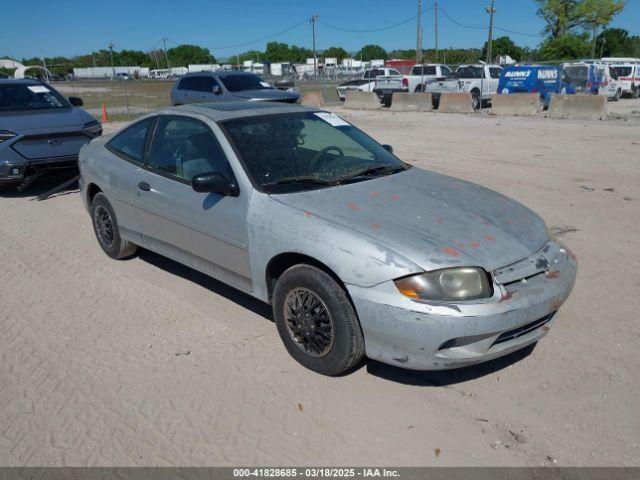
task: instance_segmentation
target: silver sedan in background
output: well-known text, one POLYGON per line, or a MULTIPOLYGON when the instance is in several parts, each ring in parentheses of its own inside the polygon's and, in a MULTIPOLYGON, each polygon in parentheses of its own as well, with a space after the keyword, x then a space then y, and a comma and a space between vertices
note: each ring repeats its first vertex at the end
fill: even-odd
POLYGON ((532 211, 513 200, 480 186, 408 165, 393 155, 391 147, 379 144, 363 132, 332 113, 293 105, 268 103, 226 102, 169 108, 147 115, 116 134, 95 139, 80 152, 81 197, 90 213, 98 243, 108 256, 118 259, 133 255, 138 246, 157 252, 229 284, 272 305, 277 329, 287 350, 302 365, 326 375, 339 375, 358 365, 364 356, 401 367, 426 370, 454 368, 486 361, 533 344, 547 334, 557 312, 573 287, 577 266, 573 254, 550 235, 543 221, 532 211))

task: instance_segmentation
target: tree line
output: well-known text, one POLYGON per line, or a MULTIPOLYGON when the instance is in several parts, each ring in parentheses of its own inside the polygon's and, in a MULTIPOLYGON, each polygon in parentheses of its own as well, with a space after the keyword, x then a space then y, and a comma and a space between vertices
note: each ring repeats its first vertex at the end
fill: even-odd
MULTIPOLYGON (((544 38, 536 49, 517 45, 508 35, 495 38, 492 43, 492 51, 495 56, 508 55, 517 61, 525 62, 544 61, 555 61, 604 56, 640 57, 640 37, 620 28, 607 28, 613 18, 621 12, 625 5, 625 0, 536 0, 538 7, 537 14, 545 23, 544 38)), ((162 68, 200 64, 219 63, 209 49, 195 45, 183 44, 166 50, 158 49, 147 52, 139 50, 123 50, 110 52, 106 49, 70 58, 59 56, 45 59, 48 68, 55 74, 65 74, 75 67, 110 66, 138 66, 152 68, 162 68)), ((284 62, 303 63, 314 54, 309 48, 274 41, 267 44, 264 50, 249 50, 226 59, 224 63, 239 64, 246 60, 261 62, 284 62)), ((336 58, 339 62, 345 58, 351 57, 365 61, 376 59, 415 59, 416 49, 405 49, 387 50, 379 45, 369 43, 356 52, 349 52, 341 46, 332 46, 317 53, 320 58, 336 58)), ((452 64, 471 63, 485 58, 488 45, 485 41, 483 48, 466 48, 434 50, 425 48, 422 55, 426 62, 444 62, 452 64)), ((42 64, 42 58, 34 57, 20 60, 27 65, 42 64)))

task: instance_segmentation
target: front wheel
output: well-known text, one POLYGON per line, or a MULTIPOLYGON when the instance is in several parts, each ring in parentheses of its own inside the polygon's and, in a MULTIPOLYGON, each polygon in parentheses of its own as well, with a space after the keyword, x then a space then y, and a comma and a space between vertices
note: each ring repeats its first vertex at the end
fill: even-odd
POLYGON ((95 235, 100 246, 107 255, 114 259, 120 259, 128 257, 134 254, 138 246, 126 240, 121 238, 115 214, 109 202, 104 194, 99 193, 95 195, 91 204, 91 213, 95 235))
POLYGON ((273 298, 273 311, 278 332, 289 354, 302 365, 320 374, 331 376, 343 374, 361 362, 365 352, 363 336, 356 313, 348 298, 346 293, 334 279, 324 271, 309 265, 296 265, 285 271, 277 282, 273 298))
POLYGON ((479 92, 475 91, 473 92, 472 93, 472 107, 474 111, 478 111, 480 109, 481 105, 481 101, 479 92))

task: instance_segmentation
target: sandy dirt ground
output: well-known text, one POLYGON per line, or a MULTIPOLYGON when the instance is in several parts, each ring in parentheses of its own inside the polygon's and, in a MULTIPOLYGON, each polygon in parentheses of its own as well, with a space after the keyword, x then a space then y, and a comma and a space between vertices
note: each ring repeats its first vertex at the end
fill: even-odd
POLYGON ((112 261, 103 254, 93 236, 90 220, 74 190, 42 202, 31 201, 46 185, 21 194, 2 194, 0 213, 0 465, 303 465, 640 465, 640 325, 636 316, 640 308, 640 120, 595 122, 432 114, 337 111, 382 142, 392 144, 400 157, 413 164, 480 183, 522 201, 540 214, 579 258, 579 273, 575 289, 546 339, 533 350, 476 367, 441 373, 409 372, 369 361, 355 372, 340 378, 326 378, 303 369, 289 357, 276 334, 269 307, 191 270, 146 251, 129 261, 112 261))

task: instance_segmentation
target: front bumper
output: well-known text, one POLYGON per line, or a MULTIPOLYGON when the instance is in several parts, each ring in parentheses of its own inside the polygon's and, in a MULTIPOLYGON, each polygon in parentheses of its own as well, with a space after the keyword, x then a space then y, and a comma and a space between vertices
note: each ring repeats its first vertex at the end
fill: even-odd
POLYGON ((46 159, 29 160, 23 159, 0 161, 0 184, 6 184, 21 183, 27 180, 34 175, 65 173, 77 168, 78 164, 78 155, 58 157, 46 159))
POLYGON ((456 368, 484 362, 513 352, 536 342, 546 335, 554 320, 554 315, 569 295, 574 285, 577 269, 575 258, 566 249, 560 249, 560 257, 547 272, 538 273, 521 281, 511 281, 503 285, 494 283, 494 297, 483 301, 452 304, 415 302, 401 295, 391 281, 369 288, 347 285, 348 289, 358 314, 365 339, 366 353, 369 358, 400 367, 421 370, 440 370, 456 368))

